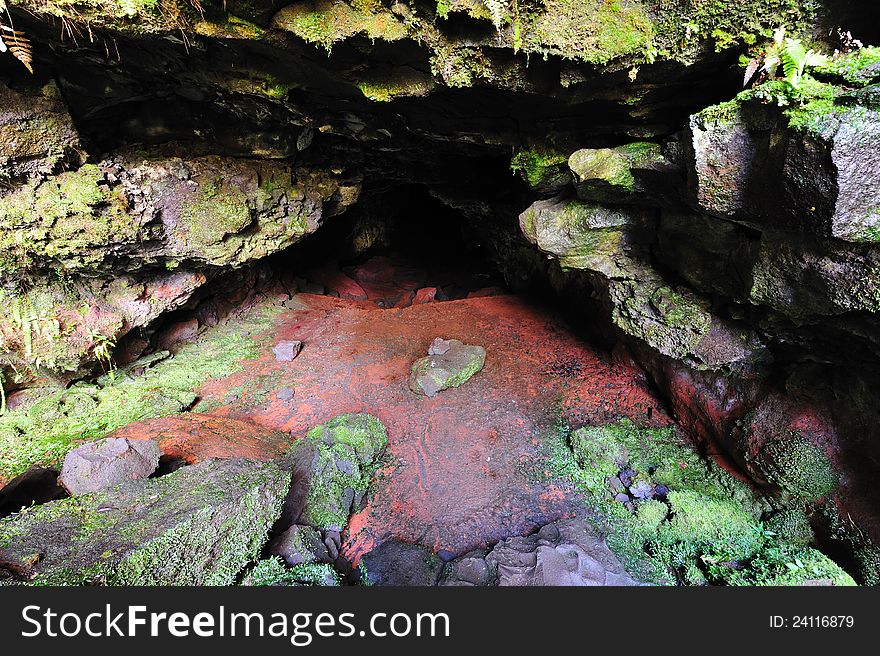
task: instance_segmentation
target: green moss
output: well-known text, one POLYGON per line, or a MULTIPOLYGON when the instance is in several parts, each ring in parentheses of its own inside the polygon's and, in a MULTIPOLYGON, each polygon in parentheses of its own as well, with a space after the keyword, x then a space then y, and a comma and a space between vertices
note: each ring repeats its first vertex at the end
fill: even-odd
POLYGON ((725 0, 700 0, 699 2, 683 3, 657 2, 657 28, 658 49, 663 55, 685 53, 701 40, 710 40, 718 51, 738 46, 755 44, 758 40, 771 37, 776 28, 785 27, 789 33, 795 35, 809 31, 817 15, 819 4, 816 0, 748 0, 732 3, 725 0))
POLYGON ((277 555, 269 558, 259 561, 246 577, 245 584, 255 586, 294 585, 319 586, 333 586, 341 584, 341 576, 331 565, 314 563, 304 564, 288 567, 277 555))
POLYGON ((205 254, 212 259, 222 257, 228 250, 222 243, 227 236, 244 230, 252 221, 251 211, 248 204, 248 196, 237 185, 229 185, 221 181, 201 184, 194 199, 182 206, 180 214, 183 228, 187 231, 187 240, 190 246, 197 251, 205 254))
POLYGON ((104 179, 100 169, 94 165, 85 165, 76 171, 58 174, 43 181, 31 182, 13 193, 0 198, 0 273, 12 273, 46 263, 48 259, 68 270, 83 269, 105 258, 104 246, 114 241, 136 239, 140 226, 126 211, 124 202, 112 194, 107 187, 99 184, 104 179))
POLYGON ((780 487, 784 494, 799 501, 808 503, 816 501, 830 494, 837 486, 837 477, 829 459, 822 449, 796 433, 780 438, 770 443, 758 456, 758 465, 770 482, 780 487))
POLYGON ((670 491, 668 496, 672 517, 660 526, 654 547, 672 568, 680 568, 698 558, 709 564, 718 564, 733 561, 744 561, 756 553, 760 545, 760 532, 758 522, 753 512, 727 497, 718 497, 686 489, 670 491))
POLYGON ((831 59, 828 63, 816 68, 814 72, 818 75, 841 79, 847 83, 862 86, 870 82, 880 75, 876 69, 877 65, 880 64, 880 47, 864 47, 831 59), (876 70, 868 70, 872 66, 876 70))
POLYGON ((378 2, 364 0, 350 4, 328 0, 316 0, 312 2, 305 2, 283 8, 273 19, 275 26, 290 31, 309 43, 314 43, 325 48, 329 53, 335 43, 358 34, 366 34, 369 38, 393 41, 405 38, 408 34, 406 26, 378 2))
POLYGON ((392 79, 377 81, 365 80, 358 83, 358 87, 365 97, 376 102, 389 102, 399 97, 418 97, 427 95, 430 91, 432 86, 430 79, 418 75, 418 77, 392 79))
POLYGON ((642 59, 653 50, 654 24, 642 3, 631 0, 544 0, 545 11, 534 16, 523 29, 523 43, 526 50, 594 63, 603 64, 622 56, 640 55, 642 59))
POLYGON ((0 521, 0 542, 10 558, 25 560, 36 546, 44 556, 35 563, 31 585, 230 585, 245 566, 256 558, 279 511, 289 484, 289 476, 272 463, 256 463, 240 460, 208 461, 158 479, 132 481, 106 491, 65 499, 33 507, 0 521))
POLYGON ((633 192, 635 185, 635 180, 632 174, 629 158, 613 149, 581 149, 572 154, 568 161, 569 166, 579 182, 589 181, 601 183, 613 187, 619 187, 626 191, 633 192))
POLYGON ((731 585, 750 586, 793 586, 813 583, 828 584, 839 586, 853 586, 857 584, 848 573, 822 553, 814 549, 793 547, 786 545, 780 546, 771 543, 764 546, 748 564, 748 568, 732 569, 725 573, 727 583, 731 585))
POLYGON ((314 477, 310 485, 301 522, 321 529, 343 530, 348 521, 349 507, 345 500, 347 489, 361 494, 367 490, 378 465, 378 457, 387 444, 387 436, 384 426, 375 417, 365 414, 344 414, 312 429, 297 448, 314 448, 317 455, 317 464, 313 467, 314 477))
POLYGON ((803 528, 790 535, 772 530, 799 524, 807 518, 776 513, 775 520, 765 527, 760 518, 771 507, 748 487, 697 454, 670 428, 654 429, 638 427, 626 419, 620 423, 568 431, 564 424, 547 444, 552 476, 573 481, 584 495, 587 506, 596 511, 596 520, 608 543, 632 574, 643 579, 660 583, 756 585, 799 583, 817 578, 851 586, 852 579, 825 556, 806 547, 803 528), (669 490, 666 499, 632 500, 632 509, 614 499, 608 480, 627 467, 637 479, 653 485, 662 484, 669 490))
POLYGON ((120 375, 103 386, 79 385, 49 396, 27 410, 13 410, 0 417, 0 477, 10 478, 23 472, 31 465, 56 466, 70 450, 82 442, 100 438, 118 428, 138 420, 169 415, 189 408, 196 399, 195 389, 208 379, 227 376, 238 369, 242 360, 257 357, 263 344, 254 337, 270 326, 274 310, 263 310, 216 327, 203 334, 199 341, 184 346, 174 358, 159 363, 135 378, 120 375))
POLYGON ((808 518, 800 508, 786 508, 771 516, 769 520, 765 523, 767 531, 786 540, 792 546, 801 548, 806 547, 814 541, 815 536, 808 518))
POLYGON ((97 27, 107 27, 128 32, 139 33, 163 32, 190 27, 200 15, 195 0, 7 0, 8 5, 21 7, 38 14, 53 16, 77 23, 85 22, 97 27))

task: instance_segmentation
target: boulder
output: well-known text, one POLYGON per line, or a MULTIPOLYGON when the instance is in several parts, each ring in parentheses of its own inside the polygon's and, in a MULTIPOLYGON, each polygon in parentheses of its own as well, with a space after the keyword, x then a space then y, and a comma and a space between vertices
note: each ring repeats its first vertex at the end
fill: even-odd
POLYGON ((0 520, 0 572, 15 572, 15 578, 39 585, 103 584, 108 585, 230 585, 249 563, 255 561, 279 512, 291 480, 276 464, 238 459, 209 460, 156 479, 129 481, 111 489, 48 503, 0 520))
MULTIPOLYGON (((486 352, 483 347, 466 345, 458 340, 450 340, 443 345, 446 350, 441 354, 432 354, 415 362, 412 367, 409 382, 410 389, 416 393, 431 397, 435 396, 440 391, 461 386, 484 367, 486 352)), ((437 350, 433 343, 431 350, 437 350)))
POLYGON ((755 333, 741 328, 712 314, 710 299, 695 293, 688 288, 668 282, 650 263, 650 258, 638 241, 637 235, 652 224, 650 217, 642 211, 607 207, 575 201, 535 201, 520 217, 520 227, 526 238, 550 257, 556 257, 562 269, 578 269, 595 275, 599 286, 603 288, 613 324, 626 334, 643 342, 664 355, 685 361, 700 368, 717 368, 753 362, 762 356, 762 346, 755 333))
POLYGON ((760 227, 858 243, 877 243, 880 238, 880 135, 880 112, 872 106, 821 105, 785 112, 773 103, 767 104, 746 99, 711 107, 691 117, 686 142, 691 202, 700 212, 760 227))
POLYGON ((684 168, 665 156, 661 145, 650 142, 637 142, 614 148, 590 149, 580 149, 570 155, 568 164, 573 176, 575 188, 580 199, 595 202, 672 206, 680 203, 684 197, 684 168))
POLYGON ((85 444, 73 450, 65 457, 59 481, 64 488, 74 496, 99 491, 127 481, 147 478, 157 469, 162 453, 156 441, 130 441, 124 438, 108 438, 85 444))
POLYGON ((344 414, 310 430, 306 436, 298 442, 283 460, 282 467, 292 473, 293 481, 285 502, 281 523, 306 525, 323 531, 342 531, 348 522, 349 515, 358 509, 387 443, 387 435, 384 427, 378 419, 369 414, 344 414))

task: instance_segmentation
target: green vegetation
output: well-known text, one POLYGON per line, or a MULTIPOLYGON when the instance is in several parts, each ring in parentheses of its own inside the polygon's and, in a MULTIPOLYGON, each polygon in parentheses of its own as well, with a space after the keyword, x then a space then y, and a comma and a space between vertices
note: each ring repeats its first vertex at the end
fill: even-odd
POLYGON ((189 408, 196 399, 195 390, 207 379, 227 376, 238 369, 242 360, 257 357, 263 344, 256 336, 271 325, 272 310, 250 313, 247 318, 233 319, 206 332, 198 342, 185 345, 174 358, 158 363, 138 377, 131 378, 123 374, 109 377, 105 385, 76 384, 70 388, 50 394, 27 409, 14 409, 0 417, 0 477, 10 478, 23 472, 31 465, 53 466, 58 464, 70 450, 82 442, 100 438, 118 428, 139 420, 170 415, 189 408))
POLYGON ((415 97, 427 95, 432 87, 432 82, 429 78, 421 76, 408 78, 404 78, 381 80, 364 80, 358 83, 358 88, 365 97, 376 102, 389 102, 399 97, 415 97))
POLYGON ((777 29, 783 27, 796 34, 808 27, 816 16, 820 4, 815 0, 744 0, 736 3, 725 0, 701 0, 697 2, 672 2, 656 0, 658 14, 657 29, 659 48, 664 55, 675 54, 684 50, 699 40, 712 40, 717 51, 741 45, 752 45, 763 39, 770 38, 777 29))
POLYGON ((521 150, 516 152, 511 161, 511 170, 515 173, 520 173, 530 187, 535 188, 559 176, 560 172, 564 170, 564 166, 568 159, 564 153, 551 151, 521 150))
POLYGON ((785 525, 777 512, 766 525, 761 518, 772 509, 768 502, 755 496, 748 487, 697 454, 669 428, 655 429, 641 428, 626 420, 616 424, 581 429, 571 432, 563 424, 549 444, 552 474, 573 481, 584 495, 587 505, 597 511, 596 522, 607 535, 607 541, 633 575, 658 583, 750 585, 774 585, 798 583, 813 579, 828 580, 839 585, 853 585, 851 577, 821 553, 806 547, 804 528, 799 518, 787 517, 785 525), (610 481, 627 469, 634 480, 653 486, 666 486, 666 495, 653 499, 633 499, 625 504, 615 500, 610 481), (793 536, 774 531, 793 522, 801 523, 800 530, 793 536))
POLYGON ((258 562, 245 579, 245 584, 255 586, 292 585, 321 586, 335 586, 341 584, 341 578, 339 574, 331 565, 314 563, 304 564, 289 567, 276 555, 258 562))
POLYGON ((837 487, 837 477, 827 456, 821 449, 794 432, 790 435, 771 442, 758 456, 761 470, 765 472, 770 482, 778 486, 786 496, 804 503, 809 503, 824 498, 837 487))
POLYGON ((653 47, 654 24, 644 6, 632 0, 544 0, 545 11, 537 14, 523 29, 523 41, 526 50, 594 63, 602 64, 623 56, 640 55, 639 60, 653 60, 653 47))
POLYGON ((327 0, 316 0, 285 7, 274 18, 274 24, 280 28, 288 30, 308 42, 322 46, 330 53, 334 44, 357 34, 365 34, 371 39, 380 39, 392 41, 404 38, 408 35, 407 27, 402 23, 391 12, 387 11, 379 0, 354 0, 350 3, 327 0))

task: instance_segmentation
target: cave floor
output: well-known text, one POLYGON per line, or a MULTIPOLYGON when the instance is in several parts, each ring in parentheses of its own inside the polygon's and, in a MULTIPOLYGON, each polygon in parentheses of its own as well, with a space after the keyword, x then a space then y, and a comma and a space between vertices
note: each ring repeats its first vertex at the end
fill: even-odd
MULTIPOLYGON (((429 547, 440 553, 459 554, 511 536, 527 534, 539 526, 576 513, 584 501, 569 485, 553 481, 544 440, 562 420, 574 425, 605 424, 626 416, 644 425, 663 426, 671 422, 637 371, 588 346, 552 314, 512 295, 498 295, 383 309, 373 302, 301 293, 288 300, 264 338, 260 357, 245 361, 238 373, 206 382, 199 391, 206 414, 190 413, 122 430, 129 436, 146 431, 152 437, 173 434, 177 451, 191 459, 199 456, 199 444, 187 444, 186 424, 194 440, 209 441, 201 455, 272 456, 286 448, 278 433, 296 440, 314 426, 342 413, 365 412, 377 416, 386 426, 389 438, 387 463, 378 476, 370 501, 349 523, 345 554, 354 561, 384 540, 392 538, 429 547), (488 351, 484 368, 460 388, 443 391, 432 399, 414 394, 407 383, 410 368, 437 336, 482 346, 488 351), (284 340, 301 340, 305 347, 293 361, 278 361, 271 347, 284 340)), ((261 302, 277 305, 279 298, 267 298, 261 302)))

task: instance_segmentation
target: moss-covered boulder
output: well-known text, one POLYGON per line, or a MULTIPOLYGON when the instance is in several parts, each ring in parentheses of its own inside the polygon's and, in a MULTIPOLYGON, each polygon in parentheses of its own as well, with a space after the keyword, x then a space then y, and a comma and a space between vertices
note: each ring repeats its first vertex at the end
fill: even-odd
POLYGON ((292 522, 326 531, 342 531, 347 524, 350 514, 359 508, 374 475, 387 442, 387 435, 384 427, 378 419, 368 414, 344 414, 313 428, 294 447, 284 460, 284 467, 293 472, 294 482, 284 513, 292 522))
POLYGON ((409 387, 415 393, 432 397, 441 391, 459 387, 468 381, 471 377, 482 369, 485 363, 486 353, 484 347, 464 344, 459 340, 444 340, 437 338, 429 351, 429 355, 416 361, 412 366, 409 378, 409 387), (439 349, 434 347, 440 343, 439 349))
POLYGON ((615 148, 591 149, 579 149, 569 156, 568 165, 573 175, 578 197, 586 201, 648 205, 674 205, 683 199, 684 170, 666 157, 660 144, 648 142, 636 142, 615 148))
POLYGON ((869 83, 879 77, 873 67, 880 65, 880 48, 862 48, 833 58, 805 74, 797 86, 782 80, 771 80, 739 94, 736 99, 706 109, 691 117, 686 138, 692 203, 703 212, 764 227, 858 243, 876 243, 880 237, 880 162, 875 154, 880 150, 880 113, 869 83))
POLYGON ((356 198, 357 192, 330 173, 317 170, 297 171, 284 164, 224 157, 170 158, 151 153, 129 153, 30 183, 0 197, 0 274, 15 275, 53 268, 69 276, 110 272, 116 274, 158 264, 171 269, 186 263, 198 266, 238 266, 279 251, 315 231, 327 215, 340 211, 356 198), (334 204, 334 210, 325 213, 324 203, 334 204))
POLYGON ((110 585, 229 585, 249 563, 256 560, 290 485, 289 475, 272 463, 235 459, 205 461, 161 478, 129 482, 103 492, 88 494, 35 507, 0 521, 0 571, 7 574, 6 582, 17 581, 43 585, 105 584, 110 585))

